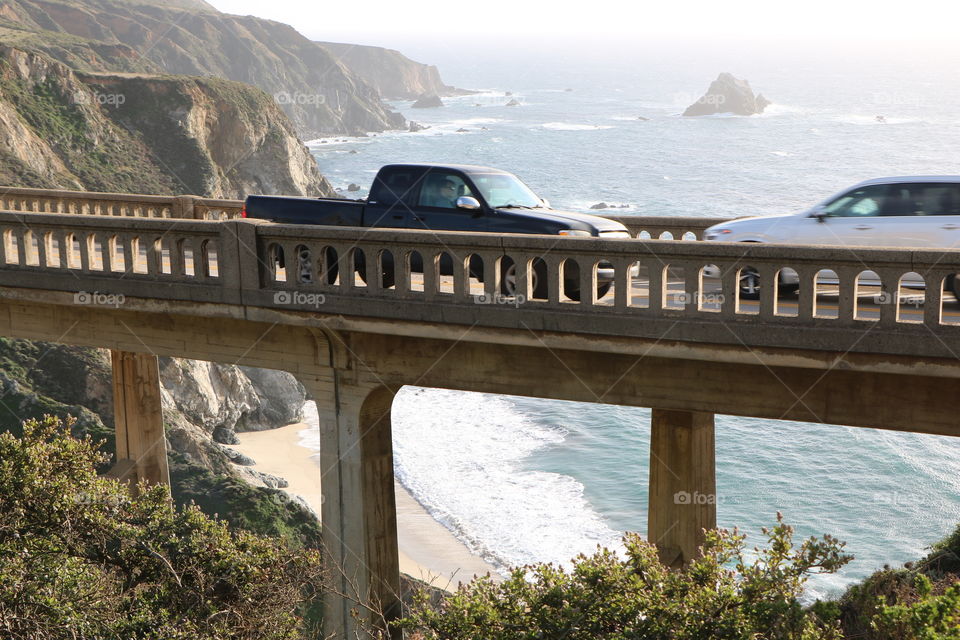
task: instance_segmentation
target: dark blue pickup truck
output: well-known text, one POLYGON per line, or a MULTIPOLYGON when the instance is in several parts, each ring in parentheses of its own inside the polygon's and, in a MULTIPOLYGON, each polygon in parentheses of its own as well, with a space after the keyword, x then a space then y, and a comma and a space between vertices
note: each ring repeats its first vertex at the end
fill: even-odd
MULTIPOLYGON (((472 165, 393 164, 382 167, 376 177, 366 200, 261 196, 248 196, 245 205, 245 216, 277 222, 299 224, 497 233, 543 234, 623 239, 631 237, 623 224, 598 216, 554 210, 513 174, 498 169, 472 165)), ((533 297, 546 297, 545 262, 534 260, 533 297)), ((613 268, 601 262, 597 271, 598 297, 605 295, 613 284, 613 268)), ((516 286, 516 268, 508 259, 503 265, 502 293, 513 296, 516 286)), ((579 274, 573 268, 564 271, 564 294, 579 301, 579 274)), ((394 279, 391 265, 384 265, 385 273, 381 274, 383 286, 391 286, 394 279)), ((483 281, 482 262, 470 265, 471 275, 483 281)), ((452 274, 452 264, 440 263, 441 274, 452 274)), ((358 264, 360 275, 366 279, 364 264, 358 264)), ((413 264, 413 271, 422 271, 422 265, 413 264)))

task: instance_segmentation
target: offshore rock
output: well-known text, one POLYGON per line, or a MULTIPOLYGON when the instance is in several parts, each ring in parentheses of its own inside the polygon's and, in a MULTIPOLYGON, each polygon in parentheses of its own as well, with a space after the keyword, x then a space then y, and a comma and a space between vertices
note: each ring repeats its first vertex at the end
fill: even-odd
POLYGON ((683 116, 698 116, 725 113, 740 115, 755 115, 763 112, 764 108, 772 103, 761 95, 755 96, 748 81, 737 78, 729 73, 721 73, 716 80, 712 82, 706 93, 684 111, 683 116))
POLYGON ((411 106, 411 108, 435 108, 445 106, 439 96, 435 94, 422 94, 411 106))

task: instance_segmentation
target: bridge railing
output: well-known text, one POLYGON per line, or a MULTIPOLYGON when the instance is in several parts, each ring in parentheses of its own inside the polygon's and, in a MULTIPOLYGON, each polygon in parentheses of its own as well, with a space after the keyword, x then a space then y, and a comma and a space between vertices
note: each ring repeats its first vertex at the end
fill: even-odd
POLYGON ((695 242, 619 240, 279 225, 255 221, 131 220, 122 218, 0 212, 0 285, 163 300, 240 304, 283 312, 301 312, 472 325, 694 341, 810 348, 946 356, 960 353, 960 309, 947 288, 960 268, 960 251, 884 249, 695 242), (784 292, 794 277, 799 283, 799 294, 784 292))
MULTIPOLYGON (((181 218, 207 220, 223 220, 240 218, 243 200, 204 198, 193 196, 164 196, 43 189, 1 187, 0 192, 0 210, 36 213, 54 213, 149 218, 181 218)), ((626 226, 632 237, 649 239, 702 240, 703 230, 726 219, 720 218, 654 216, 622 216, 608 215, 603 217, 620 222, 626 226)))
POLYGON ((604 217, 624 224, 633 238, 646 239, 699 240, 703 240, 703 233, 708 227, 730 220, 726 218, 717 218, 662 216, 620 216, 604 215, 604 217))
POLYGON ((0 210, 28 213, 54 213, 143 218, 177 218, 222 220, 238 218, 244 202, 237 200, 203 198, 195 196, 158 196, 148 195, 2 187, 0 191, 0 210))

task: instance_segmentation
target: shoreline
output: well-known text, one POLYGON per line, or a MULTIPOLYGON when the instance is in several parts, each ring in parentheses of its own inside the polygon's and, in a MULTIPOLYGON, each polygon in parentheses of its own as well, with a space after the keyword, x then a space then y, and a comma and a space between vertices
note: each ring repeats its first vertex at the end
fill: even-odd
MULTIPOLYGON (((394 478, 396 500, 400 572, 446 590, 455 589, 460 582, 466 582, 475 576, 490 573, 497 577, 494 567, 472 552, 446 528, 434 519, 418 501, 394 478)), ((301 432, 313 428, 307 423, 296 423, 276 429, 237 433, 240 443, 231 447, 251 458, 257 463, 250 468, 284 478, 289 484, 285 492, 303 497, 320 518, 322 501, 320 470, 316 451, 300 444, 301 432)))

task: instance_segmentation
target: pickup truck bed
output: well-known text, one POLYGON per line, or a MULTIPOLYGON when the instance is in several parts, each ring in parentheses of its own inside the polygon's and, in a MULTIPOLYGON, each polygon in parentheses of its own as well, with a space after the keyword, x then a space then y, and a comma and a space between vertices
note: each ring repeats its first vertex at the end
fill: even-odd
POLYGON ((302 224, 336 226, 364 226, 364 214, 367 201, 335 198, 317 198, 258 196, 254 195, 247 198, 245 208, 247 217, 263 219, 280 223, 302 224))

